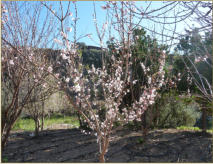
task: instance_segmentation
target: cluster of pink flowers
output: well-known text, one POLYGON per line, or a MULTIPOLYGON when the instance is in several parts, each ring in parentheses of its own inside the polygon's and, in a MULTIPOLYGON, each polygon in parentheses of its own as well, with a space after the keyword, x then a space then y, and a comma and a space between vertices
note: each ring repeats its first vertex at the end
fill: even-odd
POLYGON ((206 55, 202 57, 198 56, 200 57, 195 57, 195 63, 201 62, 202 61, 206 61, 208 57, 207 55, 206 55))
POLYGON ((165 82, 164 83, 164 78, 165 72, 163 69, 163 68, 165 64, 165 53, 160 53, 162 54, 159 60, 160 65, 159 68, 158 72, 154 75, 148 75, 148 72, 149 68, 147 67, 142 63, 141 64, 142 70, 143 68, 144 73, 147 77, 147 86, 144 86, 144 88, 142 92, 138 101, 137 100, 133 103, 131 107, 128 108, 128 110, 125 108, 122 110, 125 117, 124 121, 132 121, 134 120, 141 121, 141 116, 144 112, 150 105, 154 104, 156 96, 157 96, 157 90, 160 89, 165 82))

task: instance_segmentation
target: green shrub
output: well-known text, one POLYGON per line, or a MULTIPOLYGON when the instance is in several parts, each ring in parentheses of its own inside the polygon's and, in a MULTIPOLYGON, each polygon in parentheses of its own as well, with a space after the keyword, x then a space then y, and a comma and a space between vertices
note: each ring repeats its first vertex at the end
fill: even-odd
MULTIPOLYGON (((169 91, 171 92, 162 94, 160 98, 156 100, 156 103, 152 106, 149 107, 146 112, 146 122, 147 128, 155 129, 164 128, 176 128, 182 126, 192 127, 195 126, 197 120, 200 118, 201 114, 199 107, 199 105, 191 98, 187 96, 179 95, 174 91, 169 91)), ((130 130, 141 130, 142 123, 141 122, 133 121, 124 126, 130 130)))
POLYGON ((201 114, 199 110, 199 106, 191 99, 182 97, 181 99, 180 96, 175 94, 175 92, 170 92, 172 93, 165 94, 163 98, 161 98, 161 100, 156 103, 152 109, 148 111, 148 118, 152 118, 151 113, 153 117, 157 111, 159 114, 156 118, 154 117, 155 121, 152 121, 151 126, 153 128, 174 128, 182 126, 186 126, 191 127, 195 125, 197 119, 200 118, 201 114))

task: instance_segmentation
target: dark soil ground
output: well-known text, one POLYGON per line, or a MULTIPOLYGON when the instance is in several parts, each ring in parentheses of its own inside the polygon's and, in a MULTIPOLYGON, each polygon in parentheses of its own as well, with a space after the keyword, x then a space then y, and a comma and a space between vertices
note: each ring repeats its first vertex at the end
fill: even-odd
MULTIPOLYGON (((112 137, 108 153, 106 155, 106 162, 212 162, 212 134, 204 134, 200 132, 184 131, 171 129, 165 130, 150 131, 145 142, 141 138, 141 132, 132 132, 125 130, 117 131, 112 137)), ((34 138, 29 136, 29 132, 13 133, 11 135, 8 143, 5 149, 2 153, 2 157, 10 162, 98 162, 98 147, 95 136, 82 134, 79 129, 57 129, 55 130, 46 130, 40 133, 40 137, 34 138)))

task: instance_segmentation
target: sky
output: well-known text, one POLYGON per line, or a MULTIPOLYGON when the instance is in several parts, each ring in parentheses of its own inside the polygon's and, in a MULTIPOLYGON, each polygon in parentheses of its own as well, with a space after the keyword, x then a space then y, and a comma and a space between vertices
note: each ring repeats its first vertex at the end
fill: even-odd
MULTIPOLYGON (((92 35, 93 40, 92 40, 87 37, 83 37, 83 38, 79 40, 79 42, 83 42, 87 44, 88 45, 97 45, 97 39, 96 30, 94 25, 93 16, 94 10, 93 5, 93 1, 78 1, 76 2, 78 13, 78 18, 79 18, 77 22, 77 37, 79 37, 83 35, 90 34, 92 35)), ((101 6, 105 4, 104 3, 103 1, 98 1, 100 2, 95 2, 96 6, 97 18, 99 24, 103 23, 104 21, 103 17, 105 17, 105 11, 101 9, 100 5, 101 6)), ((65 22, 66 27, 71 27, 72 18, 74 18, 75 14, 74 5, 75 4, 71 3, 70 11, 73 15, 72 17, 68 17, 66 23, 65 22)), ((52 9, 57 12, 60 7, 60 5, 58 1, 52 2, 51 0, 49 3, 48 1, 48 5, 52 5, 52 9)), ((66 11, 68 4, 68 2, 62 2, 64 11, 66 11)), ((70 38, 74 37, 73 36, 73 29, 72 32, 68 33, 70 38)))
MULTIPOLYGON (((85 34, 92 34, 92 37, 96 42, 93 41, 87 37, 84 38, 80 40, 80 42, 84 42, 88 45, 97 45, 97 39, 98 41, 96 30, 94 25, 93 16, 94 10, 93 5, 93 1, 77 1, 76 4, 77 4, 78 12, 78 17, 79 19, 77 27, 78 27, 77 34, 79 36, 85 34)), ((106 14, 106 10, 102 10, 101 6, 105 5, 105 1, 95 1, 97 16, 97 22, 100 27, 102 26, 102 25, 105 21, 106 14)), ((181 22, 176 25, 176 28, 174 25, 170 24, 166 26, 165 27, 175 31, 176 32, 182 34, 184 34, 187 27, 185 23, 187 23, 191 25, 196 23, 197 22, 192 22, 188 20, 189 21, 183 22, 181 22)), ((147 29, 151 29, 155 30, 159 33, 161 33, 163 28, 164 28, 163 26, 158 23, 153 23, 153 21, 143 19, 140 25, 147 28, 147 29)), ((161 1, 153 1, 151 5, 150 6, 149 10, 153 10, 160 7, 165 5, 165 2, 161 1)), ((136 5, 140 8, 141 8, 145 9, 149 4, 149 2, 143 1, 136 1, 136 5)), ((151 36, 161 40, 161 43, 166 43, 166 40, 171 38, 168 38, 164 37, 163 39, 158 35, 154 34, 150 32, 146 32, 151 36)), ((176 11, 176 14, 179 10, 179 8, 177 7, 173 9, 165 16, 172 16, 176 11)), ((172 32, 164 30, 165 35, 172 35, 172 32)), ((54 7, 56 8, 60 7, 58 2, 54 2, 54 7)), ((166 9, 166 8, 164 8, 158 12, 155 13, 157 14, 167 10, 166 9)), ((71 12, 74 12, 74 6, 72 2, 71 7, 71 12)), ((174 39, 173 42, 168 42, 168 44, 178 43, 174 39)), ((173 19, 167 19, 168 22, 172 22, 175 20, 173 19)), ((64 8, 66 8, 68 2, 64 2, 64 8)), ((108 38, 107 36, 105 42, 106 42, 108 38)))
MULTIPOLYGON (((97 44, 98 40, 95 27, 94 25, 93 16, 94 10, 93 5, 93 1, 76 1, 75 4, 77 5, 78 15, 79 21, 78 19, 77 30, 77 37, 82 35, 91 34, 92 34, 92 36, 93 40, 87 37, 82 38, 79 42, 83 42, 87 45, 93 45, 98 46, 97 44)), ((185 30, 187 27, 185 23, 187 23, 191 25, 197 23, 195 22, 188 21, 184 22, 178 23, 176 27, 176 29, 175 26, 171 24, 166 26, 166 27, 163 26, 158 23, 153 23, 153 21, 143 19, 140 25, 147 28, 148 29, 154 29, 159 33, 161 33, 164 28, 164 34, 170 35, 173 33, 165 30, 165 28, 169 28, 173 30, 175 28, 175 32, 183 34, 185 30)), ((101 6, 105 5, 105 1, 95 1, 97 17, 97 22, 100 27, 102 27, 102 24, 105 23, 106 11, 101 8, 101 6)), ((52 9, 58 14, 59 8, 60 8, 59 1, 47 1, 48 6, 52 5, 52 9)), ((160 1, 154 1, 150 6, 150 10, 158 8, 164 5, 165 5, 166 2, 160 1)), ((149 4, 149 2, 147 1, 137 1, 136 3, 137 7, 145 9, 149 4)), ((160 43, 167 43, 165 36, 163 39, 157 35, 150 32, 146 32, 150 35, 158 39, 160 43)), ((165 16, 171 16, 176 12, 178 12, 179 8, 174 8, 165 16)), ((69 27, 73 17, 69 17, 67 22, 65 27, 69 27)), ((67 7, 68 3, 67 1, 62 2, 63 6, 63 10, 65 11, 67 7)), ((74 8, 74 4, 75 3, 71 3, 71 5, 70 12, 75 13, 74 8)), ((59 29, 59 21, 56 25, 55 32, 60 32, 59 29)), ((72 38, 73 34, 73 31, 69 33, 69 38, 72 38)), ((44 20, 45 11, 41 13, 41 18, 43 17, 44 20)), ((166 7, 159 12, 155 12, 157 14, 166 10, 166 7)), ((167 19, 168 23, 170 21, 175 21, 172 19, 167 19)), ((105 44, 108 39, 108 36, 104 41, 105 42, 105 44)), ((167 44, 171 44, 171 42, 169 43, 167 44)), ((22 3, 21 1, 20 4, 22 3)), ((173 43, 175 42, 174 40, 173 43)))

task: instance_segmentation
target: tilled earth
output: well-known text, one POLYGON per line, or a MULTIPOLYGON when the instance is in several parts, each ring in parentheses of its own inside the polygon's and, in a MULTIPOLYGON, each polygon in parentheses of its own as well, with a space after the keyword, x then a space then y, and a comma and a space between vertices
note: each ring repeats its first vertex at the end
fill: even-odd
MULTIPOLYGON (((212 162, 212 134, 204 134, 200 132, 184 131, 169 129, 167 130, 160 130, 150 131, 145 142, 141 138, 141 132, 132 132, 125 130, 117 131, 112 137, 108 153, 106 155, 106 162, 212 162)), ((7 158, 9 162, 98 162, 98 145, 95 136, 82 134, 79 129, 58 129, 56 130, 48 130, 41 132, 39 137, 36 138, 30 137, 28 132, 16 133, 12 133, 9 139, 9 141, 5 149, 2 153, 3 158, 7 158)))

